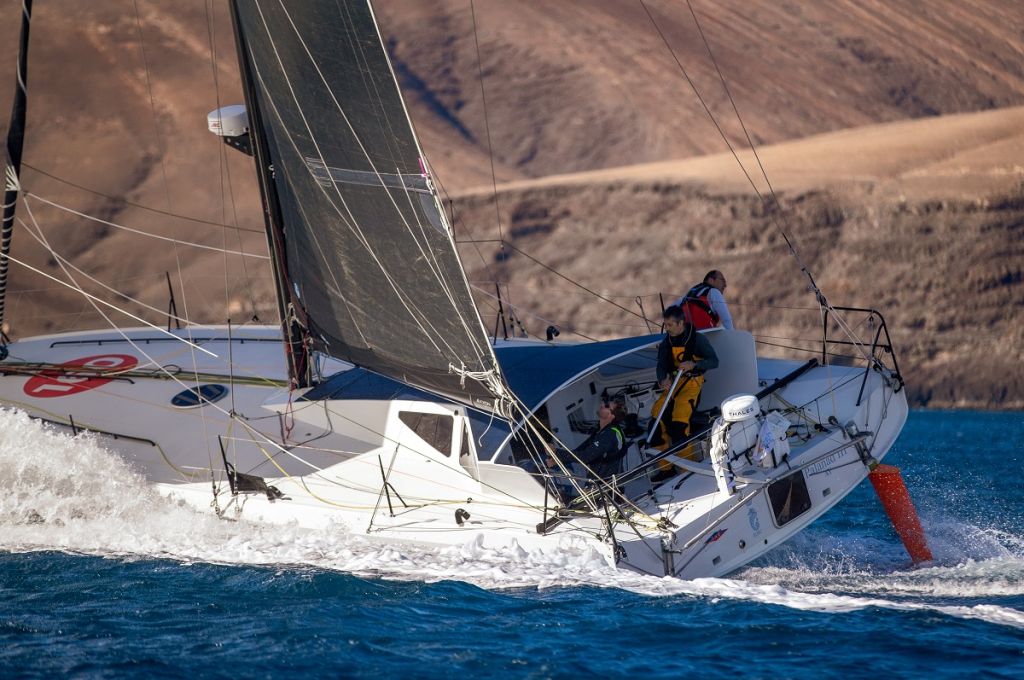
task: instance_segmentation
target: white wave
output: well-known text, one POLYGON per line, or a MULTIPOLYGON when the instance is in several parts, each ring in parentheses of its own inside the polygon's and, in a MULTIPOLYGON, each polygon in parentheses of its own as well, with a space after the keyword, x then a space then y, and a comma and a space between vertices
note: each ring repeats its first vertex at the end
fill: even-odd
MULTIPOLYGON (((738 578, 683 580, 651 577, 610 568, 596 552, 567 549, 554 551, 526 550, 514 542, 502 549, 484 548, 478 539, 456 547, 438 548, 388 544, 336 528, 319 531, 224 521, 177 504, 156 493, 128 465, 87 434, 74 437, 52 430, 18 412, 0 411, 0 531, 0 549, 9 552, 56 550, 107 557, 172 559, 180 562, 312 568, 393 579, 432 581, 457 580, 490 589, 590 586, 621 589, 648 596, 679 596, 750 601, 798 609, 838 613, 874 607, 903 610, 925 609, 960 618, 977 618, 994 624, 1024 628, 1024 612, 990 603, 967 606, 892 599, 892 595, 920 597, 975 596, 987 598, 1024 593, 1024 562, 1011 550, 993 558, 914 570, 876 573, 848 555, 850 544, 830 546, 832 557, 805 567, 798 553, 782 554, 784 563, 745 569, 738 578)), ((881 546, 868 545, 857 548, 870 551, 881 546)))
POLYGON ((755 565, 739 573, 744 579, 759 583, 778 583, 804 591, 822 591, 893 596, 904 598, 972 598, 987 599, 1024 596, 1024 539, 994 527, 980 527, 948 517, 923 519, 934 560, 914 567, 899 541, 835 535, 815 526, 796 537, 755 565))

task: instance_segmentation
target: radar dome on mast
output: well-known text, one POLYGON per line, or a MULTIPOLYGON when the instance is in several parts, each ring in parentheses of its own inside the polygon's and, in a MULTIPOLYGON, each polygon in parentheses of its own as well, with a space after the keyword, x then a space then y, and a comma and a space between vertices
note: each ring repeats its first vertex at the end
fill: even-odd
POLYGON ((218 136, 225 137, 236 137, 248 133, 248 119, 245 105, 236 104, 222 107, 210 112, 207 117, 209 131, 218 136))
POLYGON ((248 155, 252 155, 251 146, 249 139, 249 124, 246 106, 238 104, 222 107, 210 112, 207 117, 208 128, 210 132, 224 139, 226 144, 242 151, 248 155))

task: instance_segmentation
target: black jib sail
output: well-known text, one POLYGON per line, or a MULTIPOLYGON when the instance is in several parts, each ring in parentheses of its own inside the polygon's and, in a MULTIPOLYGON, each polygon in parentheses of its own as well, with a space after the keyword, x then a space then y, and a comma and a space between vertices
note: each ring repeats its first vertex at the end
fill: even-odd
POLYGON ((287 290, 281 291, 306 329, 306 334, 315 349, 393 378, 474 405, 491 408, 502 387, 494 357, 457 256, 451 234, 437 201, 368 1, 240 0, 234 4, 244 70, 250 79, 250 120, 258 120, 269 157, 265 162, 277 200, 285 261, 277 263, 287 290))

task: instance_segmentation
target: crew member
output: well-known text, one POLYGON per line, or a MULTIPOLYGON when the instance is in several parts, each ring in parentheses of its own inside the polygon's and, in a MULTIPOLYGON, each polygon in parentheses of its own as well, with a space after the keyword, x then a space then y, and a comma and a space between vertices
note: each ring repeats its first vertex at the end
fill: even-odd
MULTIPOLYGON (((658 348, 657 379, 663 391, 652 407, 652 416, 656 418, 662 414, 656 425, 658 432, 651 442, 656 441, 660 433, 659 449, 666 450, 671 446, 685 440, 689 433, 689 422, 698 402, 704 379, 703 372, 717 367, 719 362, 716 352, 707 339, 686 319, 683 310, 674 304, 663 312, 666 334, 658 348), (667 398, 668 404, 661 412, 667 398)), ((661 467, 663 471, 671 471, 671 466, 667 464, 661 467)))
POLYGON ((724 297, 724 291, 726 287, 726 279, 720 270, 711 270, 705 276, 702 282, 694 286, 673 304, 682 307, 686 319, 690 321, 698 330, 715 327, 720 325, 727 329, 734 329, 733 321, 724 297))
MULTIPOLYGON (((598 430, 573 450, 572 455, 568 455, 563 451, 555 453, 565 468, 571 471, 577 467, 576 462, 586 466, 588 479, 592 481, 599 479, 607 480, 620 471, 622 461, 626 451, 626 441, 622 424, 626 414, 624 402, 620 398, 602 399, 597 412, 599 425, 598 430)), ((576 490, 566 481, 556 481, 556 486, 565 499, 570 499, 576 495, 576 490)), ((553 457, 549 457, 546 462, 548 468, 553 468, 557 465, 553 457)))

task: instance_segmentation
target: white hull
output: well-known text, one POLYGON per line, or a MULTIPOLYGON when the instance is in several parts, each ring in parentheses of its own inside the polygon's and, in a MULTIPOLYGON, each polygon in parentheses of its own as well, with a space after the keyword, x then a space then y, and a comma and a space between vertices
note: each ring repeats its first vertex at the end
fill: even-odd
MULTIPOLYGON (((113 330, 30 338, 10 345, 11 357, 1 366, 11 372, 0 376, 0 403, 64 427, 96 431, 106 447, 128 459, 162 491, 204 511, 216 511, 224 518, 338 527, 385 541, 459 545, 476 539, 489 547, 503 547, 514 541, 525 549, 590 546, 621 566, 646 573, 687 578, 726 575, 787 539, 837 503, 866 476, 868 456, 879 461, 893 444, 908 414, 904 395, 885 372, 845 367, 815 367, 760 403, 763 410, 803 406, 790 417, 795 429, 788 461, 776 467, 746 466, 734 493, 721 492, 708 463, 687 464, 691 471, 653 489, 645 477, 624 485, 629 502, 595 504, 595 511, 553 519, 556 507, 540 482, 515 464, 508 446, 489 457, 477 450, 488 435, 474 428, 462 406, 412 399, 347 398, 306 401, 288 390, 278 328, 194 327, 187 334, 214 357, 152 330, 125 330, 130 342, 113 330), (408 413, 435 415, 452 424, 442 445, 430 446, 408 425, 408 413), (225 465, 263 480, 277 492, 247 491, 232 494, 225 465), (207 394, 214 403, 173 406, 174 399, 197 385, 220 385, 207 394), (797 483, 773 503, 768 487, 789 476, 797 483), (89 374, 88 358, 96 368, 125 367, 116 380, 89 374), (74 364, 62 375, 38 376, 39 364, 74 364)), ((800 363, 769 360, 746 359, 746 333, 713 335, 725 368, 708 377, 703 400, 717 402, 741 386, 769 382, 793 371, 800 363)), ((604 381, 622 383, 637 375, 594 372, 549 399, 550 427, 572 446, 581 436, 573 426, 569 407, 587 410, 604 381)), ((324 373, 342 371, 347 365, 337 362, 324 373)))

